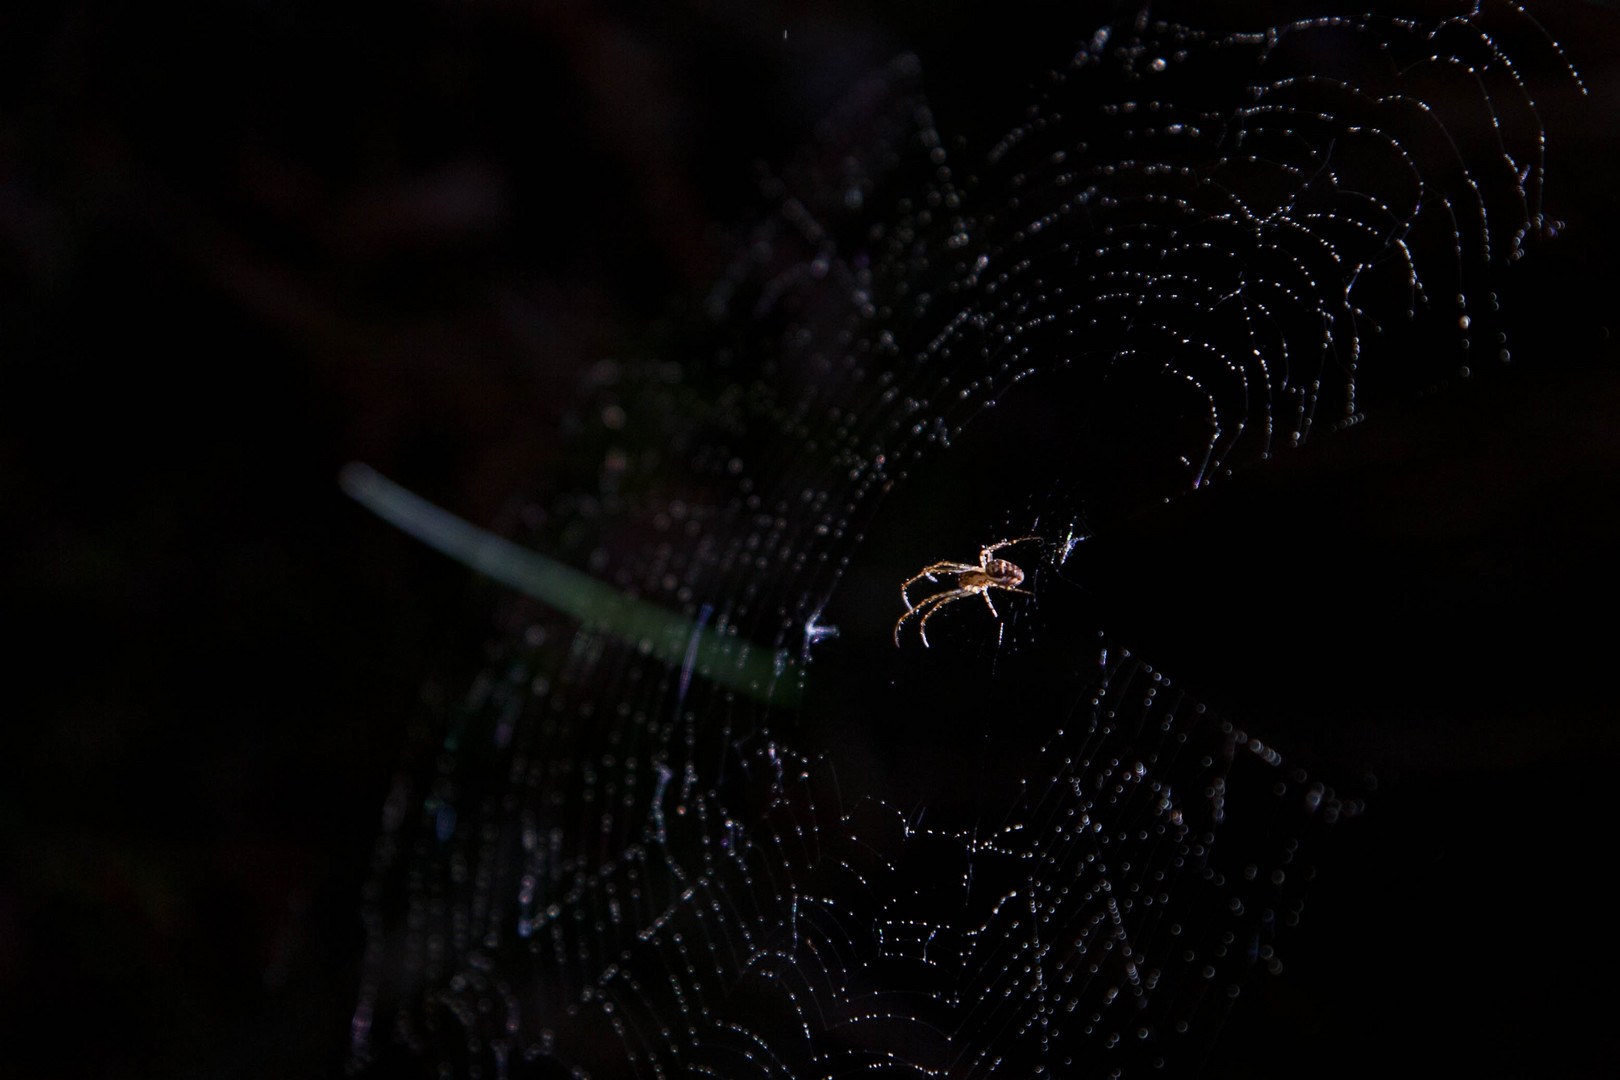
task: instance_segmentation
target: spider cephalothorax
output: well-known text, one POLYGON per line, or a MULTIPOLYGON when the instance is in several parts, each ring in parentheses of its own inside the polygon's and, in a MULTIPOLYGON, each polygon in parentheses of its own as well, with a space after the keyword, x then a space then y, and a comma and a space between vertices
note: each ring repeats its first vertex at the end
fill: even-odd
POLYGON ((926 623, 937 611, 956 600, 975 595, 982 596, 992 615, 999 618, 988 591, 997 588, 1033 596, 1029 591, 1017 587, 1024 581, 1024 573, 1020 567, 1005 559, 991 557, 995 552, 1007 546, 1041 538, 1035 535, 1022 538, 1003 540, 981 548, 979 563, 975 565, 950 561, 942 561, 929 565, 902 584, 902 599, 907 609, 896 623, 894 635, 897 647, 901 629, 908 618, 921 612, 919 632, 923 644, 927 648, 926 623), (955 575, 956 587, 932 595, 913 606, 907 594, 910 585, 921 579, 935 581, 940 574, 955 575))

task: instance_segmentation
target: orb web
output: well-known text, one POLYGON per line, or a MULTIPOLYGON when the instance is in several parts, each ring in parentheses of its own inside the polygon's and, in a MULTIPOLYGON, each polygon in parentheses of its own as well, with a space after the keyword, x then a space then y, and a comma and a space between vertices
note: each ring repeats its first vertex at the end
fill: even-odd
POLYGON ((1583 93, 1555 44, 1515 5, 1489 5, 1446 19, 1323 17, 1264 28, 1204 30, 1141 16, 1131 24, 1077 28, 1078 47, 1041 82, 1027 109, 984 147, 939 130, 924 93, 930 74, 910 56, 869 78, 768 188, 778 211, 756 229, 695 326, 663 357, 598 362, 584 377, 568 461, 550 490, 514 506, 512 539, 667 617, 660 629, 511 596, 485 669, 399 776, 387 802, 364 913, 369 943, 353 1034, 353 1068, 381 1071, 403 1060, 450 1076, 1108 1076, 1196 1069, 1248 981, 1280 968, 1318 834, 1359 806, 1166 672, 1054 592, 1081 573, 1086 507, 1146 504, 1184 494, 1396 398, 1509 356, 1495 317, 1505 273, 1548 229, 1540 92, 1583 93), (896 584, 921 566, 1027 531, 1044 537, 1025 564, 1041 601, 1007 600, 999 628, 983 610, 948 612, 929 627, 934 647, 891 645, 896 584))

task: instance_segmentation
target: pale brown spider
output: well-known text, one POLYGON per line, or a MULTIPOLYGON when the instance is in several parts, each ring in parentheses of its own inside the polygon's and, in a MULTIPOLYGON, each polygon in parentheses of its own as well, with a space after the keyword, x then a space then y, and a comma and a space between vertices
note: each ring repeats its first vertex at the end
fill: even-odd
POLYGON ((999 618, 988 591, 997 589, 1031 595, 1029 591, 1017 587, 1025 579, 1022 569, 1006 559, 991 558, 996 551, 1018 543, 1042 539, 1036 535, 1004 540, 982 548, 978 565, 947 561, 939 561, 925 568, 902 585, 902 599, 907 609, 896 623, 894 637, 898 648, 900 631, 907 619, 922 612, 919 630, 922 642, 927 648, 926 623, 938 611, 955 600, 975 595, 982 596, 993 617, 999 618), (956 575, 956 587, 927 597, 914 607, 907 594, 910 585, 923 578, 935 582, 937 573, 956 575))

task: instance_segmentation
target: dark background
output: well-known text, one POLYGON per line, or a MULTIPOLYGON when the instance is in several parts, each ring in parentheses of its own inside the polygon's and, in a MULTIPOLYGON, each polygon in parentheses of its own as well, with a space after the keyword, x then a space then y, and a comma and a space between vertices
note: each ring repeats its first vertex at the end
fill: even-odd
MULTIPOLYGON (((577 376, 599 357, 642 353, 693 307, 759 213, 758 163, 781 163, 852 80, 906 48, 918 51, 940 128, 977 137, 1006 125, 1036 77, 1100 20, 1065 5, 716 3, 216 4, 149 10, 96 1, 0 17, 0 354, 6 375, 0 471, 11 658, 0 779, 0 1067, 10 1076, 331 1075, 340 1071, 359 958, 358 893, 389 775, 432 693, 452 692, 477 667, 494 591, 356 508, 337 492, 337 468, 358 458, 474 522, 495 523, 513 493, 543 489, 577 376)), ((1570 225, 1513 276, 1515 366, 1431 391, 1099 539, 1093 559, 1159 591, 1122 597, 1093 582, 1117 629, 1189 681, 1252 688, 1240 705, 1271 716, 1328 771, 1378 778, 1376 812, 1342 829, 1288 970, 1240 1008, 1212 1067, 1218 1075, 1363 1074, 1410 1053, 1460 1072, 1613 1075, 1616 935, 1600 883, 1612 870, 1611 796, 1618 762, 1612 626, 1620 545, 1620 386, 1613 368, 1619 20, 1604 6, 1570 5, 1542 14, 1592 89, 1582 114, 1549 116, 1553 211, 1570 225), (1214 647, 1181 612, 1258 610, 1214 647), (1254 580, 1277 582, 1262 610, 1247 602, 1254 580)))

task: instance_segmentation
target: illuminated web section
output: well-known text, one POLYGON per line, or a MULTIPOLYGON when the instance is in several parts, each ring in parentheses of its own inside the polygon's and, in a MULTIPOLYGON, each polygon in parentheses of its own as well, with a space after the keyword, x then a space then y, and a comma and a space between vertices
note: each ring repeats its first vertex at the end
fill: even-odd
MULTIPOLYGON (((988 415, 1043 396, 1085 410, 1164 418, 1138 442, 1145 502, 1183 493, 1393 395, 1411 394, 1486 358, 1508 359, 1493 320, 1501 274, 1544 231, 1542 129, 1531 84, 1581 92, 1552 42, 1512 5, 1438 22, 1324 18, 1251 33, 1208 33, 1152 21, 1094 31, 1015 126, 980 154, 937 132, 911 59, 861 85, 772 192, 779 205, 712 298, 712 323, 672 350, 683 361, 601 362, 584 385, 571 467, 550 495, 516 507, 515 540, 582 598, 574 609, 512 598, 487 668, 390 794, 366 905, 367 969, 353 1029, 354 1067, 386 1071, 400 1059, 464 1076, 1096 1076, 1195 1068, 1248 977, 1281 964, 1275 941, 1298 914, 1302 845, 1353 805, 1105 634, 1051 625, 998 657, 993 671, 893 649, 893 584, 946 552, 886 516, 906 481, 972 466, 952 450, 988 415), (904 568, 874 565, 864 536, 878 530, 919 536, 904 568), (818 656, 829 606, 841 603, 839 652, 818 656), (865 576, 882 579, 883 608, 845 600, 865 576), (625 600, 593 602, 599 584, 625 600)), ((1061 456, 995 487, 1003 518, 1060 490, 1086 491, 1086 463, 1061 456)), ((933 520, 985 542, 1003 533, 982 504, 960 499, 933 520)), ((1028 569, 1061 565, 1078 522, 1048 518, 1028 569)))
MULTIPOLYGON (((475 689, 421 802, 399 789, 389 801, 390 840, 381 855, 391 865, 399 830, 414 837, 403 883, 410 934, 383 982, 435 988, 393 1019, 395 1037, 466 1072, 552 1062, 591 1076, 832 1076, 875 1071, 900 1075, 1066 1075, 1074 1067, 1124 1072, 1206 1047, 1252 966, 1280 970, 1274 938, 1297 919, 1305 870, 1294 865, 1299 845, 1347 809, 1331 791, 1128 655, 1100 656, 1069 717, 1030 760, 1030 777, 991 820, 958 831, 907 819, 879 798, 842 791, 834 756, 805 757, 762 731, 729 745, 689 723, 670 741, 640 706, 603 714, 527 664, 546 649, 538 630, 475 689), (553 720, 513 744, 510 719, 534 708, 535 680, 553 720), (497 760, 504 768, 451 769, 449 756, 497 760), (725 760, 728 776, 698 780, 702 761, 725 760), (685 744, 684 760, 639 748, 685 744)), ((680 694, 676 686, 640 687, 632 668, 620 668, 631 703, 680 694)), ((359 1016, 364 1029, 386 1000, 373 988, 359 1016)), ((736 709, 736 698, 723 693, 704 708, 736 709)))
POLYGON ((1542 213, 1544 130, 1516 53, 1558 64, 1556 49, 1515 8, 1438 22, 1321 18, 1251 33, 1215 36, 1145 19, 1134 34, 1103 27, 1048 84, 1040 101, 960 185, 941 163, 933 213, 925 211, 885 236, 884 258, 902 262, 925 226, 947 233, 925 259, 948 262, 953 276, 941 291, 916 290, 914 275, 896 274, 888 315, 938 325, 922 351, 892 358, 924 365, 939 388, 918 404, 917 434, 947 437, 1015 380, 1072 363, 1166 404, 1179 398, 1203 420, 1176 454, 1194 488, 1232 462, 1304 440, 1315 423, 1355 420, 1367 338, 1397 326, 1405 337, 1408 370, 1371 373, 1375 386, 1431 383, 1510 356, 1493 323, 1500 268, 1522 256, 1527 238, 1553 228, 1542 213), (1413 341, 1433 354, 1412 364, 1413 341))

